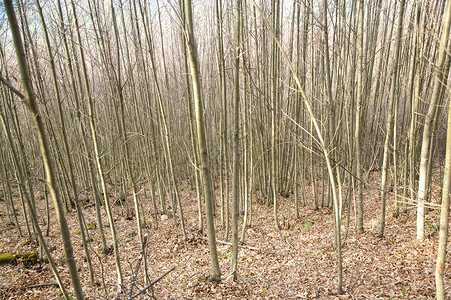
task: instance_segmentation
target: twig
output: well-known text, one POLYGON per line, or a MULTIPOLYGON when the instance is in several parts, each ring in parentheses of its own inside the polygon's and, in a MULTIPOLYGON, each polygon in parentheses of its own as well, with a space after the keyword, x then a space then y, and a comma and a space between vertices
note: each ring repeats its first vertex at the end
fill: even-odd
POLYGON ((106 295, 110 294, 106 286, 105 279, 104 268, 101 257, 97 254, 97 251, 96 251, 90 246, 92 253, 94 253, 98 259, 101 267, 101 275, 103 287, 106 295))
POLYGON ((53 282, 49 283, 45 283, 30 285, 25 288, 30 289, 40 287, 54 286, 58 287, 59 286, 57 282, 53 282))
POLYGON ((173 271, 176 267, 174 266, 159 277, 153 281, 148 285, 135 294, 131 296, 128 297, 128 300, 131 300, 135 298, 144 292, 155 284, 162 279, 168 274, 173 271))
POLYGON ((132 295, 133 289, 133 288, 135 284, 138 272, 143 258, 144 257, 145 247, 147 243, 147 235, 145 235, 143 239, 141 252, 136 267, 135 271, 132 278, 131 285, 129 289, 129 300, 132 295))
POLYGON ((286 243, 295 251, 296 251, 296 249, 288 240, 288 238, 285 238, 286 243))
POLYGON ((23 99, 25 98, 24 94, 22 93, 14 87, 13 87, 11 83, 1 76, 0 77, 0 81, 4 83, 10 90, 20 98, 23 99))
POLYGON ((350 294, 359 286, 363 285, 363 282, 359 279, 361 279, 360 272, 359 272, 355 270, 351 270, 351 277, 348 286, 348 293, 350 294), (354 283, 353 282, 353 278, 354 272, 352 271, 356 271, 357 275, 356 277, 357 277, 354 283))
MULTIPOLYGON (((258 251, 274 255, 283 256, 288 257, 286 256, 291 256, 283 253, 281 253, 267 250, 251 246, 243 245, 238 244, 239 247, 251 250, 258 251)), ((229 245, 231 246, 233 244, 230 242, 228 242, 220 240, 216 240, 217 244, 218 243, 229 245)), ((201 239, 206 240, 208 241, 209 240, 205 237, 200 237, 201 239)))

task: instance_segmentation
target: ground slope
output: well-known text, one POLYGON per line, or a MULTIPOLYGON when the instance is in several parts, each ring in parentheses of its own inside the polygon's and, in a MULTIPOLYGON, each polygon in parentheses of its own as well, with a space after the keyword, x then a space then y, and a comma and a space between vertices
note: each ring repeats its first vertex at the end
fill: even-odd
MULTIPOLYGON (((176 268, 154 285, 153 294, 157 299, 227 299, 231 298, 280 299, 433 299, 435 295, 434 273, 437 244, 437 234, 422 241, 415 241, 416 217, 413 209, 395 219, 392 215, 394 210, 393 194, 388 202, 386 235, 382 238, 377 237, 379 206, 377 189, 365 191, 365 234, 357 235, 354 229, 354 209, 351 213, 349 233, 343 248, 344 295, 336 295, 337 275, 336 254, 333 248, 333 227, 332 210, 328 208, 312 209, 311 203, 301 209, 300 219, 294 221, 293 214, 294 200, 281 198, 280 220, 285 221, 284 228, 279 232, 274 230, 272 209, 254 199, 252 227, 247 232, 245 247, 239 249, 238 281, 209 282, 209 253, 205 236, 197 232, 197 205, 193 191, 184 186, 181 193, 190 241, 185 241, 171 218, 159 222, 159 230, 153 230, 150 199, 144 194, 140 195, 146 211, 147 224, 145 230, 148 237, 146 248, 149 279, 153 280, 171 268, 176 268)), ((44 263, 30 264, 0 265, 0 299, 59 299, 58 287, 53 286, 29 287, 34 284, 50 283, 55 281, 48 265, 44 263)), ((90 283, 77 225, 75 212, 68 212, 67 218, 70 225, 75 253, 85 294, 87 299, 114 298, 117 292, 115 286, 116 275, 113 257, 99 253, 100 245, 97 229, 89 230, 93 240, 90 245, 96 280, 95 286, 90 283)), ((139 257, 141 246, 136 235, 136 219, 127 220, 124 206, 114 206, 126 292, 128 295, 132 274, 139 257)), ((0 252, 16 254, 38 251, 33 243, 27 245, 26 238, 19 238, 16 230, 7 220, 5 202, 0 202, 0 252)), ((48 243, 66 285, 70 290, 70 278, 64 260, 61 240, 55 218, 52 218, 48 243)), ((230 266, 231 246, 218 242, 218 250, 222 274, 227 276, 230 266)), ((83 207, 87 223, 95 223, 95 208, 89 204, 83 207)), ((427 232, 431 233, 439 211, 433 211, 427 215, 427 232)), ((143 267, 141 267, 134 293, 138 292, 144 285, 143 267)), ((37 202, 41 222, 45 220, 45 204, 43 200, 37 202)), ((446 269, 447 283, 451 283, 451 260, 448 254, 446 269)), ((224 241, 224 231, 217 216, 217 238, 224 241)), ((150 289, 148 294, 141 294, 142 299, 151 298, 150 289)), ((110 242, 109 228, 105 225, 105 232, 110 242)), ((307 202, 312 198, 307 187, 307 202)), ((342 225, 346 224, 345 210, 342 225)), ((104 225, 108 221, 104 213, 104 225)))

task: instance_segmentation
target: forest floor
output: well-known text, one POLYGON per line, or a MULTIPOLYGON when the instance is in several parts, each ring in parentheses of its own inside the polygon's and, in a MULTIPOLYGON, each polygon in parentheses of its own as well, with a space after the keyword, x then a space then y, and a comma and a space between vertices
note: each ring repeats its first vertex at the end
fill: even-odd
MULTIPOLYGON (((189 240, 184 240, 179 227, 175 227, 172 218, 159 222, 159 229, 154 231, 150 198, 143 192, 140 196, 146 212, 147 224, 145 230, 148 240, 146 247, 148 272, 150 282, 174 267, 176 268, 153 286, 153 296, 158 299, 314 299, 435 299, 434 269, 438 242, 437 233, 421 241, 416 240, 416 212, 412 208, 406 213, 394 218, 394 194, 389 195, 385 233, 382 238, 377 236, 379 221, 380 205, 378 189, 365 189, 365 234, 356 234, 353 209, 351 215, 349 233, 343 248, 343 295, 337 295, 337 256, 333 246, 333 217, 331 208, 313 210, 311 190, 306 188, 307 207, 301 207, 299 220, 294 219, 294 198, 280 198, 279 220, 286 223, 281 231, 274 230, 273 209, 253 199, 252 227, 247 230, 245 245, 256 248, 239 248, 238 281, 211 282, 206 279, 210 273, 210 265, 208 245, 203 235, 197 232, 197 205, 194 191, 185 186, 180 188, 189 240)), ((89 245, 96 283, 91 285, 80 236, 76 232, 78 228, 75 210, 67 213, 75 254, 86 299, 114 299, 117 295, 117 278, 113 256, 100 254, 101 244, 97 229, 89 230, 93 240, 89 245)), ((28 266, 20 262, 16 265, 0 265, 0 299, 59 299, 61 294, 56 286, 29 287, 36 284, 53 283, 55 279, 48 264, 40 262, 28 266)), ((133 273, 140 255, 141 246, 137 234, 136 219, 127 220, 123 206, 114 206, 115 223, 118 236, 125 290, 128 295, 133 273)), ((26 238, 18 236, 17 231, 8 220, 5 203, 0 201, 0 253, 17 254, 40 251, 34 243, 26 244, 26 238)), ((58 264, 58 269, 67 288, 72 290, 68 269, 64 262, 63 249, 56 219, 52 216, 47 244, 58 264)), ((231 246, 218 242, 218 251, 222 275, 227 276, 231 263, 231 246)), ((83 208, 87 223, 96 223, 95 206, 88 205, 83 208)), ((426 234, 430 234, 437 219, 438 210, 433 210, 427 216, 426 234)), ((448 286, 447 294, 451 295, 451 260, 448 254, 445 272, 448 286)), ((44 200, 38 200, 37 205, 43 229, 46 218, 44 200)), ((145 286, 142 265, 133 292, 137 292, 145 286)), ((224 240, 224 232, 219 215, 216 220, 217 240, 224 240)), ((372 174, 372 182, 376 187, 380 174, 372 174)), ((136 299, 152 298, 150 290, 136 299)), ((111 242, 109 227, 105 226, 106 239, 111 242)), ((440 196, 438 190, 433 193, 433 201, 437 202, 440 196)), ((343 233, 346 225, 346 210, 343 214, 343 233)), ((23 231, 25 230, 24 219, 20 218, 23 231)), ((108 221, 103 211, 104 225, 108 221)), ((448 242, 448 253, 451 247, 448 242)))

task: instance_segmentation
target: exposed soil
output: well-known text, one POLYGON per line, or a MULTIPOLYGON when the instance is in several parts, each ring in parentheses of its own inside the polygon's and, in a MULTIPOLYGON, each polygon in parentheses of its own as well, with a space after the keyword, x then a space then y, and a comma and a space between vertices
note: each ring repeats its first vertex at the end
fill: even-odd
MULTIPOLYGON (((296 299, 433 299, 435 295, 434 271, 438 237, 436 233, 422 241, 416 241, 416 215, 413 209, 397 218, 393 217, 394 207, 394 194, 388 201, 385 235, 381 238, 377 237, 380 210, 379 193, 376 189, 365 191, 365 233, 359 236, 354 229, 354 211, 351 212, 351 223, 349 233, 343 248, 343 295, 336 295, 337 277, 337 257, 333 247, 333 216, 330 207, 313 211, 311 192, 307 187, 307 207, 301 207, 300 219, 294 220, 294 197, 282 198, 279 213, 281 223, 286 222, 281 232, 274 229, 273 210, 254 198, 252 228, 247 229, 246 245, 257 249, 241 248, 239 252, 238 281, 224 280, 219 283, 209 281, 210 264, 207 240, 197 230, 197 205, 194 192, 185 186, 181 190, 189 241, 184 240, 179 227, 175 227, 171 216, 163 222, 160 218, 158 230, 154 230, 149 195, 140 194, 146 213, 147 224, 145 229, 148 239, 146 247, 148 272, 150 281, 154 280, 171 268, 176 268, 153 286, 153 296, 158 299, 227 299, 231 298, 296 299)), ((78 230, 75 210, 66 214, 72 235, 72 240, 86 299, 111 299, 117 297, 117 278, 113 255, 100 254, 101 245, 97 228, 89 231, 93 240, 89 244, 97 284, 91 284, 78 230)), ((20 262, 16 265, 0 265, 0 299, 59 299, 61 295, 57 286, 30 287, 30 285, 56 282, 47 263, 25 264, 20 262)), ((124 282, 124 292, 128 295, 133 272, 140 255, 141 247, 137 235, 136 219, 127 220, 124 207, 114 206, 115 223, 118 235, 124 282)), ((4 202, 0 202, 0 252, 16 254, 39 251, 35 244, 23 245, 27 238, 19 237, 15 228, 9 223, 4 202)), ((52 216, 47 246, 53 249, 52 254, 58 265, 59 272, 67 288, 71 291, 70 278, 63 257, 63 249, 56 218, 52 216)), ((231 246, 218 242, 221 271, 225 277, 230 269, 231 246)), ((426 231, 430 234, 438 215, 438 209, 427 214, 426 231)), ((86 223, 95 223, 95 208, 87 204, 84 208, 86 223)), ((45 201, 40 199, 37 203, 42 228, 45 228, 45 201)), ((145 286, 142 265, 133 292, 137 292, 145 286)), ((448 254, 445 272, 448 286, 451 281, 451 260, 448 254)), ((219 215, 216 219, 218 240, 225 240, 219 215)), ((152 298, 152 289, 141 295, 137 299, 152 298)), ((111 242, 109 227, 105 226, 106 239, 111 242)), ((346 225, 346 211, 343 212, 343 225, 346 225)), ((432 196, 435 202, 439 197, 438 192, 432 196)), ((21 210, 19 216, 25 231, 21 210)), ((108 221, 103 211, 104 225, 108 221)), ((448 253, 451 248, 448 242, 448 253)))

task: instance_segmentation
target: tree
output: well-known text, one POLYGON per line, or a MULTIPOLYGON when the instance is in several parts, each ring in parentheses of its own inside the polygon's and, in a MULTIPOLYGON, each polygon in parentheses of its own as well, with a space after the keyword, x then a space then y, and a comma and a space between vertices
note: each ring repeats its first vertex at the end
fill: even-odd
MULTIPOLYGON (((449 223, 449 212, 451 188, 451 104, 448 102, 448 110, 447 133, 446 143, 445 166, 442 189, 440 222, 439 239, 439 244, 437 252, 437 257, 435 275, 437 294, 437 300, 443 300, 446 298, 444 273, 446 258, 449 223)), ((442 81, 439 81, 441 70, 440 58, 443 59, 445 46, 448 38, 450 28, 451 8, 451 1, 447 1, 443 18, 444 22, 444 28, 440 45, 439 63, 436 78, 441 86, 442 81)))
POLYGON ((363 155, 361 155, 361 114, 362 108, 364 68, 363 38, 364 32, 363 33, 364 13, 364 0, 359 0, 358 27, 358 49, 359 65, 356 106, 355 127, 354 137, 355 141, 356 166, 357 186, 358 191, 357 214, 357 230, 360 234, 364 232, 363 223, 363 208, 364 201, 363 197, 362 168, 362 161, 363 155))
MULTIPOLYGON (((46 255, 49 261, 52 270, 54 274, 58 284, 62 292, 66 299, 69 299, 69 295, 66 289, 63 284, 62 280, 57 270, 57 268, 53 258, 45 242, 43 234, 39 226, 38 219, 33 201, 33 197, 28 191, 22 183, 19 186, 20 192, 24 194, 24 197, 29 209, 31 220, 33 225, 41 247, 43 248, 46 255)), ((18 158, 19 154, 14 145, 14 141, 8 128, 5 116, 2 110, 0 108, 0 120, 6 136, 10 150, 14 169, 18 179, 20 183, 24 182, 26 181, 18 158)), ((21 232, 15 211, 12 197, 10 197, 12 209, 18 229, 20 236, 21 232)), ((1 155, 3 165, 6 165, 4 155, 1 155)), ((25 96, 20 93, 16 93, 22 100, 25 96)), ((9 191, 10 195, 11 193, 10 189, 9 191)), ((32 190, 29 191, 32 193, 32 190)))
POLYGON ((234 42, 235 46, 234 53, 234 68, 233 91, 234 108, 233 113, 233 171, 232 194, 232 262, 231 273, 235 281, 237 278, 238 252, 238 229, 239 207, 239 186, 240 172, 239 168, 240 128, 239 116, 240 106, 240 75, 239 77, 240 69, 240 43, 241 21, 241 0, 235 0, 235 17, 234 42))
MULTIPOLYGON (((439 243, 437 253, 437 257, 435 273, 435 278, 437 294, 436 296, 438 300, 442 300, 446 299, 445 282, 445 267, 447 250, 447 245, 449 226, 449 212, 451 188, 451 105, 448 103, 448 113, 447 132, 445 162, 445 168, 442 189, 440 222, 439 237, 439 243)), ((449 15, 449 5, 450 1, 447 1, 447 12, 449 15)))
POLYGON ((46 176, 46 183, 53 201, 60 227, 67 262, 71 277, 72 283, 77 299, 84 299, 84 297, 74 256, 68 225, 65 216, 60 196, 58 191, 55 187, 55 171, 49 151, 48 141, 40 112, 38 107, 33 89, 24 49, 16 16, 13 5, 11 0, 5 0, 4 2, 16 53, 17 61, 19 66, 24 92, 24 100, 33 122, 38 139, 40 151, 44 164, 46 176))
MULTIPOLYGON (((395 217, 406 211, 408 203, 418 205, 418 234, 429 234, 422 222, 435 216, 436 200, 437 181, 441 180, 446 116, 443 109, 450 95, 446 88, 451 61, 451 44, 436 37, 447 37, 446 1, 291 0, 216 1, 197 5, 193 1, 101 0, 38 1, 18 0, 15 6, 30 78, 33 84, 54 171, 54 187, 59 194, 63 210, 77 209, 78 223, 88 262, 89 246, 103 249, 104 254, 114 253, 112 264, 106 266, 105 273, 117 275, 118 286, 123 288, 126 277, 121 268, 125 257, 118 225, 135 218, 136 241, 148 230, 171 227, 176 239, 207 234, 213 280, 221 280, 220 262, 229 255, 216 246, 218 233, 231 247, 230 279, 236 279, 242 271, 239 256, 254 215, 254 225, 270 225, 270 230, 290 230, 311 217, 311 207, 316 215, 333 211, 333 246, 335 250, 337 275, 334 279, 341 293, 343 280, 341 248, 345 241, 353 244, 355 235, 371 228, 366 211, 374 207, 369 194, 378 175, 381 206, 379 236, 385 234, 395 217), (269 220, 262 219, 253 206, 267 205, 269 220), (195 203, 197 207, 184 225, 183 211, 195 203), (96 231, 87 231, 87 224, 96 221, 96 231), (169 215, 170 221, 159 223, 160 215, 169 215), (80 212, 90 210, 94 201, 93 216, 80 212)), ((12 100, 24 97, 20 91, 19 74, 9 27, 4 26, 0 51, 0 116, 3 128, 0 137, 0 189, 4 190, 5 219, 15 225, 14 231, 40 244, 40 256, 46 255, 44 237, 39 236, 38 220, 45 223, 48 236, 56 216, 49 204, 49 189, 37 179, 46 176, 33 124, 22 102, 12 100)), ((76 259, 80 248, 79 242, 73 244, 76 259)), ((257 235, 250 234, 249 239, 252 244, 257 235)), ((109 290, 116 282, 106 285, 109 290)))
POLYGON ((433 91, 426 116, 425 115, 420 161, 420 172, 418 186, 417 226, 417 239, 424 239, 424 224, 425 202, 427 191, 426 186, 428 179, 428 166, 431 138, 433 137, 434 119, 436 119, 436 113, 438 105, 442 102, 443 95, 444 81, 446 84, 448 77, 448 73, 445 65, 447 58, 447 52, 451 21, 451 1, 447 1, 443 18, 443 25, 442 34, 439 47, 433 91))
MULTIPOLYGON (((337 289, 338 295, 342 293, 342 274, 341 231, 341 219, 339 210, 341 199, 341 191, 339 180, 337 188, 337 179, 333 169, 328 149, 327 148, 317 120, 313 112, 311 103, 306 96, 301 83, 294 68, 283 49, 274 31, 268 21, 264 19, 266 25, 269 29, 272 38, 281 52, 286 63, 287 63, 296 83, 297 87, 313 125, 317 136, 317 141, 320 147, 325 160, 330 182, 332 193, 334 213, 334 243, 336 247, 338 259, 337 265, 338 269, 338 278, 337 289)), ((252 0, 254 6, 262 15, 262 9, 252 0)), ((297 126, 301 126, 298 123, 297 126)))
POLYGON ((73 196, 73 200, 77 213, 77 217, 81 235, 82 237, 82 242, 85 253, 89 271, 91 284, 94 284, 94 275, 90 255, 88 248, 86 235, 88 230, 85 230, 82 209, 79 202, 77 189, 75 180, 73 163, 70 154, 70 150, 66 132, 65 120, 62 111, 60 91, 57 79, 55 64, 53 57, 49 36, 47 30, 46 22, 45 22, 41 6, 39 0, 35 0, 43 29, 47 51, 48 53, 52 76, 58 108, 58 112, 61 125, 61 135, 63 138, 63 143, 64 149, 68 163, 69 180, 72 188, 73 196))
POLYGON ((197 138, 200 155, 200 166, 203 188, 207 226, 208 239, 212 271, 211 279, 215 281, 221 281, 221 275, 217 252, 213 213, 213 204, 215 203, 211 180, 210 167, 206 141, 206 136, 203 112, 202 89, 199 74, 197 47, 195 42, 191 0, 184 0, 185 24, 185 31, 188 54, 190 65, 190 71, 192 79, 193 94, 195 106, 195 111, 197 130, 197 138))
MULTIPOLYGON (((119 291, 123 283, 123 279, 120 261, 116 230, 108 196, 108 191, 104 175, 96 128, 96 121, 95 123, 96 115, 95 108, 89 81, 86 63, 84 55, 84 51, 77 14, 73 0, 70 3, 74 20, 78 44, 83 77, 84 89, 85 96, 88 101, 88 114, 89 124, 93 142, 94 153, 98 172, 100 179, 104 201, 110 227, 113 244, 113 248, 118 279, 117 283, 119 291)), ((58 5, 61 2, 58 0, 58 5)))
POLYGON ((394 117, 393 113, 394 107, 399 102, 395 98, 397 95, 397 87, 399 75, 399 59, 401 51, 402 39, 401 40, 402 34, 403 22, 404 16, 405 0, 401 0, 399 10, 397 33, 395 39, 396 44, 395 51, 395 55, 392 73, 392 88, 388 104, 387 121, 384 147, 381 184, 381 208, 379 232, 378 231, 379 236, 383 236, 385 228, 386 203, 387 199, 387 183, 388 171, 390 163, 390 154, 391 150, 390 145, 392 137, 394 117))

